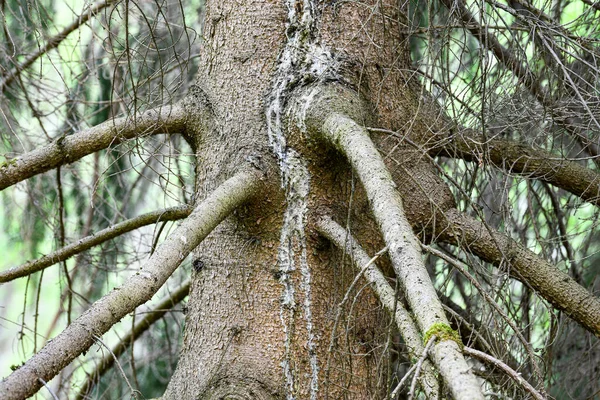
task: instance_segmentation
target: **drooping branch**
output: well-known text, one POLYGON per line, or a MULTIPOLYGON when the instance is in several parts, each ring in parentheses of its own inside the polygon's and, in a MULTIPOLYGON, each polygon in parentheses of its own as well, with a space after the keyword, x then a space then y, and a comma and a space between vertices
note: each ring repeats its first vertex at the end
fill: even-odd
POLYGON ((445 144, 443 150, 437 149, 433 151, 438 155, 485 163, 487 162, 509 173, 514 173, 546 182, 565 190, 595 205, 600 207, 600 174, 573 161, 567 160, 542 149, 537 149, 511 140, 497 139, 486 140, 479 135, 458 135, 453 140, 445 144))
POLYGON ((17 65, 7 74, 0 80, 0 93, 18 77, 21 72, 29 67, 41 56, 45 54, 49 51, 55 48, 71 33, 83 25, 93 16, 102 10, 115 2, 115 0, 104 0, 96 3, 92 5, 82 14, 60 32, 51 38, 41 47, 38 50, 31 54, 23 61, 17 65))
POLYGON ((506 263, 506 268, 510 275, 530 286, 555 307, 563 311, 573 319, 600 338, 600 299, 589 292, 567 274, 505 235, 495 231, 491 231, 482 223, 453 209, 446 213, 447 228, 439 232, 439 240, 458 246, 497 266, 506 263))
POLYGON ((101 231, 97 233, 83 238, 36 260, 33 260, 8 270, 0 272, 0 283, 8 282, 17 278, 27 276, 57 263, 64 261, 73 256, 123 234, 147 225, 164 221, 172 221, 182 219, 188 216, 192 210, 190 206, 182 206, 150 212, 122 222, 101 231))
POLYGON ((7 400, 24 399, 36 393, 41 386, 40 379, 49 381, 80 354, 90 348, 94 343, 94 338, 102 335, 131 311, 151 298, 193 249, 224 219, 239 206, 255 195, 261 184, 260 174, 256 170, 240 172, 226 181, 197 206, 194 210, 157 249, 139 272, 132 276, 120 287, 112 291, 96 302, 61 333, 18 369, 0 383, 0 398, 7 400))
MULTIPOLYGON (((371 209, 386 242, 394 269, 421 331, 424 335, 436 327, 450 327, 440 301, 423 262, 418 241, 407 220, 402 205, 402 201, 390 174, 364 126, 359 125, 356 121, 362 121, 364 110, 361 101, 355 93, 338 85, 311 88, 312 92, 303 97, 304 104, 298 114, 305 117, 302 122, 310 132, 325 139, 346 156, 359 177, 367 195, 371 209)), ((434 356, 441 367, 440 372, 455 399, 483 399, 483 395, 476 379, 461 352, 458 343, 448 338, 440 338, 434 348, 434 356)))
MULTIPOLYGON (((372 284, 373 289, 383 306, 393 319, 408 348, 411 360, 417 360, 424 351, 424 347, 421 336, 410 313, 405 309, 402 303, 398 302, 393 289, 377 266, 371 263, 364 272, 365 279, 372 284)), ((370 258, 364 250, 352 236, 348 234, 344 228, 327 216, 320 219, 317 223, 317 230, 340 249, 345 249, 353 260, 358 272, 370 262, 370 258)), ((421 387, 428 399, 437 399, 439 395, 439 386, 430 362, 426 360, 420 378, 421 387)))
POLYGON ((186 114, 183 105, 177 104, 172 106, 162 106, 149 110, 134 118, 120 118, 108 121, 96 126, 68 136, 63 136, 48 144, 32 151, 6 161, 0 165, 0 190, 31 177, 62 165, 68 164, 78 160, 85 156, 132 138, 163 133, 184 133, 186 118, 186 114))
POLYGON ((113 347, 110 353, 106 354, 98 363, 94 371, 89 374, 84 384, 77 395, 77 399, 84 399, 93 387, 108 370, 113 366, 115 359, 121 355, 130 347, 132 342, 138 338, 152 326, 156 322, 159 320, 177 304, 181 302, 188 295, 190 287, 190 278, 181 285, 170 295, 165 298, 151 310, 147 312, 146 316, 135 325, 131 332, 121 339, 118 344, 113 347))

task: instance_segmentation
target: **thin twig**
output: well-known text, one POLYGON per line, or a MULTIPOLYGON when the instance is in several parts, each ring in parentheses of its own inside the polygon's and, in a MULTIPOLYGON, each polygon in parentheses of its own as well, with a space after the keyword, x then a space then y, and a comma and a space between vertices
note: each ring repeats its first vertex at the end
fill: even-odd
POLYGON ((174 221, 185 218, 191 213, 192 209, 190 206, 179 206, 147 213, 127 220, 110 227, 104 229, 95 234, 90 235, 57 250, 36 260, 33 260, 5 271, 0 272, 0 283, 7 282, 37 272, 89 249, 100 244, 138 228, 163 221, 174 221))
POLYGON ((107 345, 103 342, 99 336, 95 335, 93 335, 94 340, 100 343, 110 354, 113 358, 126 384, 130 390, 132 394, 133 397, 138 398, 139 391, 135 390, 131 385, 116 356, 107 345))
POLYGON ((430 349, 437 338, 437 335, 432 335, 427 344, 423 353, 418 361, 416 365, 415 374, 412 381, 409 393, 408 399, 411 400, 414 396, 415 391, 417 382, 421 369, 430 349))
POLYGON ((38 378, 38 379, 48 391, 54 400, 59 400, 58 396, 56 395, 47 383, 47 382, 42 379, 43 378, 38 378))
POLYGON ((87 22, 91 17, 114 2, 116 0, 106 0, 92 5, 86 12, 79 16, 70 24, 55 36, 48 40, 46 44, 40 48, 34 53, 28 56, 24 61, 13 68, 0 82, 0 92, 4 91, 4 88, 13 82, 15 78, 19 76, 21 72, 30 66, 40 57, 56 47, 71 33, 87 22))
POLYGON ((464 347, 463 352, 468 355, 494 365, 502 370, 515 381, 531 394, 535 399, 540 400, 546 400, 547 398, 539 392, 517 372, 500 360, 485 353, 468 347, 464 347))
POLYGON ((418 379, 419 373, 430 349, 437 337, 436 335, 432 335, 430 339, 424 349, 417 363, 412 366, 403 377, 390 395, 390 399, 393 400, 396 398, 400 390, 413 372, 415 370, 415 375, 412 381, 409 396, 410 394, 411 398, 414 393, 418 379))
POLYGON ((534 352, 530 344, 523 335, 518 327, 514 322, 494 300, 475 278, 457 261, 445 254, 427 245, 421 244, 421 247, 426 251, 438 257, 447 262, 459 271, 464 276, 468 279, 471 284, 477 288, 480 293, 492 308, 497 311, 511 328, 517 337, 521 342, 530 359, 533 369, 535 377, 540 383, 543 382, 542 373, 536 361, 534 352))

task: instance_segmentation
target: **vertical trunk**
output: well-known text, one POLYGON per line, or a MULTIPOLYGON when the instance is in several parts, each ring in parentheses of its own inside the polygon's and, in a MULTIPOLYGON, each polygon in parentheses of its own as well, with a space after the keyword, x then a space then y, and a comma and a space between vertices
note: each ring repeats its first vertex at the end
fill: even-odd
POLYGON ((370 220, 366 197, 358 184, 355 189, 350 168, 340 155, 312 143, 298 130, 283 126, 288 146, 296 150, 309 173, 310 190, 304 201, 309 211, 302 229, 303 212, 285 214, 286 207, 294 207, 294 183, 288 182, 287 192, 280 188, 278 161, 269 140, 273 111, 284 118, 287 95, 307 81, 302 77, 282 77, 281 59, 288 40, 305 40, 285 24, 288 19, 307 17, 311 7, 311 43, 328 52, 322 75, 357 89, 372 107, 364 117, 383 128, 396 130, 409 123, 412 135, 426 127, 413 119, 417 113, 415 97, 403 76, 408 60, 401 35, 403 13, 395 1, 335 2, 333 1, 207 1, 202 61, 197 83, 187 97, 188 131, 195 142, 197 158, 197 201, 244 164, 250 163, 262 169, 272 185, 263 198, 227 220, 196 251, 182 356, 165 398, 325 398, 329 397, 380 398, 388 385, 388 359, 384 349, 391 332, 377 302, 369 289, 359 291, 349 313, 331 336, 337 306, 353 277, 352 268, 344 265, 346 256, 323 244, 311 227, 316 214, 327 212, 340 221, 347 221, 365 248, 373 253, 384 246, 374 223, 370 220), (283 221, 284 214, 301 225, 300 229, 285 235, 289 220, 283 221), (286 256, 294 261, 284 269, 281 263, 286 256), (274 94, 281 81, 285 90, 274 94))

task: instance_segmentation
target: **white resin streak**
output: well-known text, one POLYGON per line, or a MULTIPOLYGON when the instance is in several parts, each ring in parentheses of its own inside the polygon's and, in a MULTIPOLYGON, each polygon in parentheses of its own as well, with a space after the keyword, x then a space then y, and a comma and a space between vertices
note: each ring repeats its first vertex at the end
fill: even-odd
POLYGON ((316 343, 313 330, 311 304, 311 275, 307 260, 305 225, 307 207, 306 200, 310 187, 310 175, 303 160, 296 151, 288 147, 282 124, 282 118, 287 98, 294 88, 322 79, 330 68, 331 54, 318 46, 317 7, 311 0, 285 0, 288 11, 288 21, 286 27, 287 43, 279 58, 277 71, 266 113, 269 142, 278 159, 282 177, 282 185, 286 191, 287 206, 281 231, 278 261, 281 282, 284 286, 282 296, 280 314, 285 336, 285 355, 281 364, 285 376, 288 400, 293 400, 296 387, 294 369, 290 357, 294 328, 293 323, 296 310, 295 290, 291 276, 296 269, 295 245, 300 249, 299 264, 302 280, 301 287, 304 293, 303 311, 306 322, 307 346, 311 369, 310 396, 311 400, 316 400, 318 391, 318 378, 319 370, 316 351, 316 343), (302 1, 301 12, 297 13, 295 3, 302 1))

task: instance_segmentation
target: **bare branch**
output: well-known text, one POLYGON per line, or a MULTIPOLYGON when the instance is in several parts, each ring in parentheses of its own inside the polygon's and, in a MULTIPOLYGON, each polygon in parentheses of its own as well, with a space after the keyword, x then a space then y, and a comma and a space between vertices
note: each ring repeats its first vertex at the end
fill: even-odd
POLYGON ((600 11, 600 2, 596 1, 597 2, 593 2, 590 0, 582 0, 584 3, 598 11, 600 11))
MULTIPOLYGON (((521 175, 546 182, 571 193, 590 203, 600 206, 600 173, 585 167, 578 163, 553 154, 548 151, 510 140, 502 139, 487 139, 473 130, 465 127, 459 127, 460 133, 449 140, 438 141, 438 145, 429 150, 432 156, 441 156, 466 160, 481 163, 488 163, 507 172, 521 175)), ((369 131, 384 133, 397 137, 425 153, 422 147, 408 138, 390 130, 377 128, 368 128, 369 131)))
POLYGON ((173 106, 162 106, 147 111, 135 118, 122 118, 114 119, 72 135, 61 137, 49 144, 18 157, 8 160, 0 165, 0 190, 31 177, 62 165, 71 163, 87 155, 132 138, 163 133, 182 133, 185 128, 186 114, 183 106, 177 104, 173 106))
POLYGON ((495 231, 491 232, 484 224, 456 210, 451 210, 446 213, 447 228, 439 233, 439 240, 458 246, 478 256, 485 261, 498 265, 508 263, 507 271, 512 276, 530 286, 554 306, 564 312, 596 336, 600 337, 600 299, 589 292, 567 274, 516 242, 504 234, 495 231))
MULTIPOLYGON (((389 253, 396 275, 400 281, 411 309, 414 313, 420 330, 424 334, 435 326, 450 326, 422 259, 419 244, 406 218, 401 199, 394 182, 378 151, 369 136, 366 128, 355 122, 361 120, 363 107, 357 95, 342 87, 332 86, 315 88, 313 92, 303 98, 307 103, 298 114, 306 116, 304 122, 307 128, 325 138, 347 157, 362 183, 370 203, 371 209, 389 248, 389 253)), ((434 350, 435 357, 440 364, 440 371, 455 399, 483 399, 483 395, 476 379, 461 353, 458 344, 451 339, 437 341, 434 350)))
POLYGON ((422 248, 426 251, 440 258, 448 263, 466 277, 473 286, 478 290, 481 295, 487 302, 504 320, 511 328, 516 336, 520 340, 528 355, 536 378, 540 383, 543 382, 542 372, 536 362, 536 358, 533 350, 530 344, 523 335, 518 327, 514 322, 487 292, 477 280, 457 261, 443 253, 427 245, 422 245, 422 248))
POLYGON ((416 386, 417 382, 426 359, 429 351, 437 339, 437 335, 432 335, 426 345, 424 350, 415 367, 415 374, 411 383, 411 387, 410 387, 408 400, 413 400, 416 386))
POLYGON ((100 1, 92 5, 82 14, 56 35, 51 38, 45 45, 41 47, 35 52, 31 54, 21 63, 14 68, 0 80, 0 92, 3 92, 5 87, 9 85, 20 75, 22 71, 28 68, 40 57, 58 46, 62 41, 66 39, 69 34, 84 24, 93 16, 115 2, 115 0, 106 0, 104 1, 100 1))
POLYGON ((49 392, 52 397, 53 400, 58 400, 58 398, 56 395, 48 385, 43 379, 39 378, 39 380, 43 385, 49 392))
POLYGON ((238 173, 220 186, 195 208, 191 215, 165 240, 148 260, 140 271, 131 277, 120 287, 112 291, 96 302, 61 333, 18 369, 0 383, 0 397, 6 400, 13 400, 26 398, 37 392, 41 386, 38 378, 49 381, 80 354, 90 348, 94 343, 94 336, 101 336, 126 315, 151 298, 193 249, 225 218, 234 210, 254 195, 261 185, 260 174, 255 170, 238 173))
POLYGON ((190 286, 190 278, 182 284, 172 293, 155 306, 152 310, 148 311, 144 318, 137 323, 131 332, 121 339, 118 344, 113 347, 110 353, 105 355, 99 362, 93 372, 89 374, 84 385, 80 389, 76 399, 83 399, 104 374, 111 368, 117 358, 127 350, 133 341, 138 338, 151 327, 154 323, 162 318, 174 306, 182 301, 188 295, 190 286))
MULTIPOLYGON (((417 359, 425 351, 420 334, 411 315, 396 298, 394 289, 390 285, 380 270, 371 261, 369 256, 353 237, 340 225, 327 216, 320 219, 317 223, 317 230, 340 249, 345 249, 354 261, 354 265, 359 273, 358 278, 364 270, 365 279, 372 284, 375 293, 384 307, 392 316, 396 325, 408 348, 411 359, 417 359)), ((439 395, 439 386, 430 364, 427 360, 420 380, 422 388, 429 399, 437 399, 439 395)))
MULTIPOLYGON (((476 19, 467 8, 463 0, 443 0, 444 5, 451 11, 456 10, 459 18, 464 25, 483 46, 494 54, 498 61, 518 78, 535 98, 542 105, 550 112, 554 121, 559 124, 579 141, 594 157, 598 156, 597 145, 590 140, 573 122, 572 114, 578 115, 569 104, 562 108, 554 106, 556 102, 543 86, 541 82, 527 66, 521 63, 512 51, 502 45, 496 36, 478 24, 476 19)), ((581 104, 586 110, 589 117, 598 129, 600 125, 593 114, 589 109, 585 100, 581 99, 581 104)), ((600 162, 594 158, 596 165, 600 162)), ((571 79, 567 73, 567 78, 571 79)))
MULTIPOLYGON (((120 364, 117 362, 117 367, 130 392, 131 392, 131 397, 137 400, 139 398, 138 395, 141 394, 139 391, 135 390, 128 380, 126 375, 120 364)), ((114 355, 109 347, 102 341, 100 337, 93 335, 95 341, 105 348, 106 348, 109 353, 109 354, 115 361, 118 361, 116 355, 114 355)))
POLYGON ((568 160, 541 149, 535 149, 530 146, 509 140, 496 139, 486 140, 479 135, 461 135, 454 137, 452 141, 445 144, 443 150, 434 150, 437 155, 464 159, 470 161, 487 162, 510 173, 520 174, 530 178, 538 179, 568 191, 584 200, 600 207, 600 174, 573 161, 568 160))
POLYGON ((188 216, 192 210, 190 206, 182 206, 150 212, 122 222, 91 235, 83 238, 74 243, 68 245, 36 260, 33 260, 5 271, 0 272, 0 283, 8 282, 15 279, 26 276, 46 268, 69 258, 102 243, 138 228, 163 221, 172 221, 182 219, 188 216))
POLYGON ((20 74, 24 70, 30 66, 41 56, 45 54, 49 51, 55 48, 71 33, 83 25, 94 15, 115 2, 115 0, 104 0, 96 3, 90 6, 87 11, 78 17, 70 24, 55 36, 49 39, 45 45, 41 47, 35 52, 31 54, 22 62, 16 66, 5 76, 0 81, 0 92, 3 92, 6 86, 10 85, 20 74))
POLYGON ((468 355, 486 362, 492 365, 501 369, 516 382, 520 385, 536 399, 539 400, 546 400, 547 398, 541 394, 528 382, 522 378, 521 374, 517 372, 511 368, 506 364, 500 360, 480 351, 468 347, 464 347, 463 352, 468 355))

